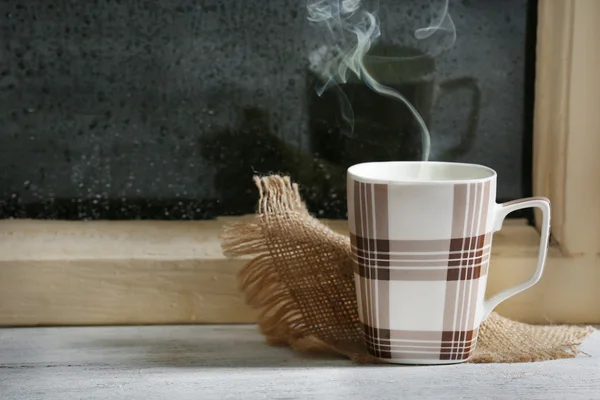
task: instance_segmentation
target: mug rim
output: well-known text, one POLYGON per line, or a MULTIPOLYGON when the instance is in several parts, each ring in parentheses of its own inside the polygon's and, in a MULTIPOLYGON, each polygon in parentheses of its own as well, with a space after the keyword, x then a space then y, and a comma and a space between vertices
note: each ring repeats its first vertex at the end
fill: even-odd
POLYGON ((376 161, 372 162, 365 162, 352 165, 347 170, 347 175, 354 180, 367 183, 371 183, 392 185, 396 184, 407 185, 433 185, 448 184, 471 183, 478 183, 497 179, 497 174, 495 170, 484 165, 473 163, 467 163, 444 161, 376 161), (486 176, 471 178, 466 177, 464 178, 459 177, 451 179, 428 179, 424 180, 412 179, 408 179, 382 178, 357 171, 374 165, 379 166, 402 166, 406 167, 418 165, 433 167, 450 167, 452 166, 462 168, 466 171, 478 171, 487 175, 486 176))

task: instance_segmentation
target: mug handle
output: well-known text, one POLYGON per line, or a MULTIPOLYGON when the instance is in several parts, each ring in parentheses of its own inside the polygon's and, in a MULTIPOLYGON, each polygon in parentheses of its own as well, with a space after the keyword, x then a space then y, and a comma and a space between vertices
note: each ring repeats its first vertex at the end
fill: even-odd
POLYGON ((511 287, 503 290, 491 297, 484 300, 483 311, 481 322, 485 321, 496 306, 505 300, 529 288, 538 282, 542 275, 547 255, 548 246, 550 231, 550 201, 544 197, 533 197, 508 202, 501 204, 497 204, 494 217, 494 232, 500 230, 505 219, 508 214, 514 211, 527 208, 539 208, 542 214, 542 218, 540 244, 537 267, 532 277, 528 280, 511 287))
POLYGON ((440 97, 447 93, 466 88, 472 92, 471 101, 471 109, 469 114, 466 135, 462 137, 460 143, 450 149, 443 151, 439 158, 441 160, 454 160, 468 151, 475 139, 478 125, 479 113, 481 98, 481 91, 475 78, 465 76, 463 77, 447 80, 440 83, 438 87, 439 92, 435 99, 434 105, 438 101, 440 97))

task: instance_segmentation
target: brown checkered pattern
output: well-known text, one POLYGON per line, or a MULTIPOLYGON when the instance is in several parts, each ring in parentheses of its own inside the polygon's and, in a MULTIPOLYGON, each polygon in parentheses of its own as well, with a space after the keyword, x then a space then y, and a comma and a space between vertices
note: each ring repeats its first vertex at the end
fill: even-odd
MULTIPOLYGON (((429 240, 397 240, 389 236, 389 226, 395 222, 388 217, 388 204, 394 198, 388 196, 388 186, 384 184, 370 184, 354 181, 349 177, 349 192, 353 197, 353 209, 348 211, 351 222, 351 242, 355 264, 355 278, 359 312, 363 325, 365 342, 370 354, 383 359, 406 359, 423 361, 432 360, 465 360, 471 356, 475 348, 479 322, 476 317, 477 301, 486 285, 479 282, 486 278, 491 249, 492 230, 487 221, 492 201, 490 194, 495 183, 492 179, 472 183, 448 184, 453 186, 453 197, 448 200, 452 220, 451 231, 447 238, 434 237, 429 240), (395 308, 406 305, 393 304, 390 300, 391 282, 396 289, 412 282, 422 285, 431 282, 446 282, 445 300, 439 303, 439 315, 443 315, 443 321, 439 321, 440 330, 396 329, 404 327, 401 321, 391 321, 395 308)), ((414 299, 417 313, 421 294, 414 299)), ((402 207, 402 203, 389 206, 402 207)), ((432 287, 439 288, 439 283, 432 287)))
POLYGON ((467 331, 444 331, 440 332, 424 331, 405 331, 373 328, 363 323, 364 334, 367 348, 370 354, 380 358, 387 359, 399 358, 404 354, 406 358, 436 360, 463 360, 468 359, 474 350, 478 332, 477 328, 467 331), (417 356, 409 351, 417 352, 422 351, 417 356))
POLYGON ((389 248, 390 240, 377 240, 377 246, 372 239, 366 239, 351 235, 355 264, 355 273, 364 278, 383 280, 444 280, 451 281, 476 279, 486 274, 490 255, 490 246, 485 244, 491 241, 491 232, 474 238, 462 239, 449 241, 450 250, 447 254, 435 255, 424 255, 414 256, 392 255, 382 249, 389 248), (427 268, 415 268, 415 262, 426 263, 427 268), (366 250, 378 248, 378 251, 366 250), (372 245, 366 245, 368 240, 372 245), (460 247, 464 241, 464 248, 460 247))

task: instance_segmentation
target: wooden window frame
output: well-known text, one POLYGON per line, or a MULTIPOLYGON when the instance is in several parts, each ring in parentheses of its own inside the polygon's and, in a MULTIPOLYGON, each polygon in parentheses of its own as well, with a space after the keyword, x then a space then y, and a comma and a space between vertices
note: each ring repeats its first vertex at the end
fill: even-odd
MULTIPOLYGON (((246 307, 238 291, 235 275, 245 261, 228 259, 222 256, 218 237, 223 225, 233 218, 221 218, 211 221, 184 222, 148 221, 110 221, 82 222, 17 220, 0 220, 0 326, 204 323, 246 323, 254 321, 255 313, 246 307)), ((600 35, 600 25, 595 21, 600 12, 600 2, 593 0, 539 0, 534 124, 534 195, 550 197, 552 204, 552 239, 544 276, 536 286, 502 303, 496 310, 509 317, 535 323, 600 323, 600 194, 600 159, 596 154, 600 148, 600 47, 591 45, 600 35)), ((508 222, 495 237, 488 286, 489 295, 528 278, 535 268, 539 242, 537 229, 518 220, 508 222)), ((345 221, 324 221, 339 231, 346 231, 345 221)))

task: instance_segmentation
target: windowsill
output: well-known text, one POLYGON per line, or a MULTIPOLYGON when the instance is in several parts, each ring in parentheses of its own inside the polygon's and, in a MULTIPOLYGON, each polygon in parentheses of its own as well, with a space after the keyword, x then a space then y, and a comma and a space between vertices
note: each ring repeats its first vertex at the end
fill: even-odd
POLYGON ((447 366, 413 367, 387 366, 358 366, 343 358, 302 356, 285 347, 269 347, 254 326, 163 326, 159 327, 109 327, 0 329, 0 369, 3 379, 3 399, 14 399, 47 397, 64 399, 81 398, 179 399, 300 398, 342 398, 346 399, 387 398, 419 399, 426 398, 450 398, 473 399, 494 397, 540 399, 595 398, 600 389, 597 373, 600 368, 600 335, 596 333, 583 343, 581 350, 588 354, 569 359, 535 363, 505 364, 463 364, 447 366))
MULTIPOLYGON (((135 221, 87 222, 12 220, 0 221, 0 326, 143 324, 233 323, 253 323, 256 314, 245 305, 237 287, 236 274, 244 260, 226 258, 222 255, 219 238, 223 224, 234 218, 222 218, 217 220, 192 222, 135 221)), ((600 293, 595 289, 600 277, 600 268, 592 267, 585 257, 567 258, 551 247, 543 278, 537 285, 501 304, 496 311, 510 318, 536 323, 600 323, 600 293)), ((537 231, 520 220, 508 220, 502 230, 495 235, 487 294, 492 294, 519 281, 528 279, 535 267, 539 243, 537 231)), ((331 221, 330 225, 335 231, 346 232, 346 221, 331 221)), ((593 255, 596 263, 600 265, 600 257, 593 255)))

